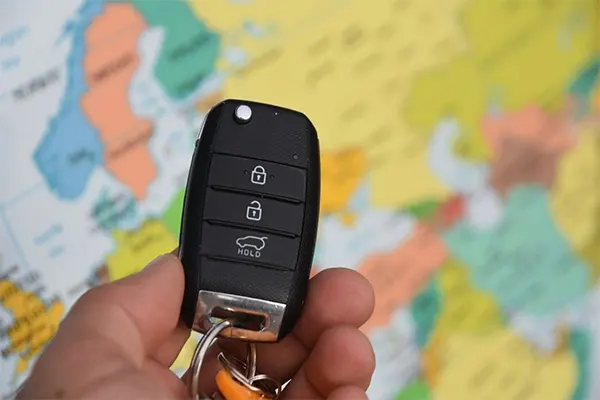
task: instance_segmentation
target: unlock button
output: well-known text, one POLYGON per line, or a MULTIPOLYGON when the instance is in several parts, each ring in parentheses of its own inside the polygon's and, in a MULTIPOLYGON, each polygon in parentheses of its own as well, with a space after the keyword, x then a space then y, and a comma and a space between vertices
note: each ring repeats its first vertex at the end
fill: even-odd
POLYGON ((246 217, 248 220, 255 221, 260 221, 262 216, 261 202, 255 200, 251 202, 251 203, 247 208, 246 217))
POLYGON ((302 230, 304 207, 303 203, 298 204, 271 199, 254 195, 249 195, 222 190, 208 189, 204 209, 204 220, 213 224, 228 225, 235 227, 244 227, 292 236, 299 236, 302 230))

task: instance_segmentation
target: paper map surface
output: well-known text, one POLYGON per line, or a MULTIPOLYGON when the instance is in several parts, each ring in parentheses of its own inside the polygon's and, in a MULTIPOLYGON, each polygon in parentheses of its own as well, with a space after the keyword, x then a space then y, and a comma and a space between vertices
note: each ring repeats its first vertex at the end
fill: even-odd
MULTIPOLYGON (((363 328, 375 347, 377 366, 368 394, 371 399, 415 400, 428 399, 600 399, 600 371, 600 97, 599 6, 597 0, 249 0, 131 1, 61 0, 42 10, 41 2, 21 0, 3 8, 0 23, 0 223, 0 395, 8 398, 22 381, 73 303, 90 287, 137 272, 152 258, 177 246, 184 188, 194 141, 208 108, 226 98, 244 98, 274 103, 306 112, 318 129, 322 150, 322 204, 314 271, 341 265, 359 271, 371 280, 378 296, 374 316, 363 328)), ((179 373, 186 368, 194 342, 192 338, 172 368, 179 373)))

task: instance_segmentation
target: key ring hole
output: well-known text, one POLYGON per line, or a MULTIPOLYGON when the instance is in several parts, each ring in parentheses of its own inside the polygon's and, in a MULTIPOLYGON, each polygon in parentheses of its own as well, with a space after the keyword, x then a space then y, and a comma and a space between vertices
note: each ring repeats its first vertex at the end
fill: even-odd
POLYGON ((217 323, 221 320, 228 320, 232 321, 234 327, 236 328, 260 332, 267 326, 267 319, 262 315, 227 309, 220 307, 215 307, 211 310, 210 317, 211 323, 217 323))

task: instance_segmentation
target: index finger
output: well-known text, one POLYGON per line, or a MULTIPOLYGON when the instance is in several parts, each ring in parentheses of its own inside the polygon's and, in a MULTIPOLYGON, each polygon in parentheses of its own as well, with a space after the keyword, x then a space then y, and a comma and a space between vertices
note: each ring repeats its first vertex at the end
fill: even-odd
POLYGON ((36 391, 36 397, 51 397, 58 389, 72 393, 88 384, 115 374, 141 370, 150 355, 169 339, 176 331, 184 284, 183 270, 177 258, 170 253, 157 258, 140 272, 118 281, 91 289, 75 304, 61 324, 57 333, 35 364, 26 386, 36 391), (60 360, 60 368, 55 367, 60 360))
MULTIPOLYGON (((279 381, 285 381, 294 376, 307 357, 321 335, 330 328, 343 325, 348 326, 360 327, 369 319, 374 307, 374 292, 369 282, 360 273, 344 268, 331 268, 323 271, 314 276, 310 281, 304 309, 294 328, 291 333, 278 343, 272 344, 257 344, 257 366, 259 371, 268 375, 279 381)), ((242 343, 231 340, 222 339, 218 343, 222 350, 241 359, 245 359, 246 346, 242 343)))

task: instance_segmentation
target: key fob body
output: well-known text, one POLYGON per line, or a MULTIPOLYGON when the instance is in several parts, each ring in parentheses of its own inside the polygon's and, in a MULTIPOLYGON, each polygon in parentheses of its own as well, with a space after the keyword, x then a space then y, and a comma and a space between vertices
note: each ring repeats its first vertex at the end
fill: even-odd
POLYGON ((212 108, 206 116, 196 144, 188 177, 181 223, 179 256, 184 267, 185 287, 181 318, 191 329, 204 333, 220 320, 231 317, 239 323, 223 331, 222 336, 257 342, 276 342, 288 334, 301 312, 306 294, 316 242, 320 199, 320 158, 317 132, 310 120, 302 113, 272 105, 240 100, 225 100, 212 108))

